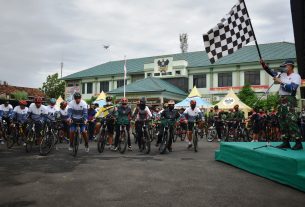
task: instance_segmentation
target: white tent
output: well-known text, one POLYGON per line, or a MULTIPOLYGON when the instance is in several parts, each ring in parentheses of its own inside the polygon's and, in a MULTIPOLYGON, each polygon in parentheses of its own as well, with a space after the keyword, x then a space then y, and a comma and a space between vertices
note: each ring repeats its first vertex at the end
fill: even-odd
POLYGON ((195 85, 194 87, 190 93, 187 98, 176 104, 175 103, 175 108, 186 108, 190 106, 190 101, 195 99, 197 107, 202 108, 208 108, 212 106, 210 103, 202 99, 200 94, 195 85))

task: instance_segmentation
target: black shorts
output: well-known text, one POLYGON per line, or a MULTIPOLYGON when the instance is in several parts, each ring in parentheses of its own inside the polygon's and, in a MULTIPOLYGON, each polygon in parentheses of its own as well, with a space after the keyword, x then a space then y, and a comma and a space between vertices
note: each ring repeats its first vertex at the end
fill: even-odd
POLYGON ((188 122, 188 131, 192 131, 194 127, 194 122, 188 122))

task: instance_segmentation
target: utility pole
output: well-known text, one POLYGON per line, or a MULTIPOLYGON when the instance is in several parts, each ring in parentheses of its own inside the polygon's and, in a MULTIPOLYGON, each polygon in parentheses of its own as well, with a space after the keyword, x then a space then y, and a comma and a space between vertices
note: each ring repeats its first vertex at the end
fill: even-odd
POLYGON ((62 75, 63 67, 64 63, 62 62, 60 63, 61 69, 61 77, 62 79, 62 75))

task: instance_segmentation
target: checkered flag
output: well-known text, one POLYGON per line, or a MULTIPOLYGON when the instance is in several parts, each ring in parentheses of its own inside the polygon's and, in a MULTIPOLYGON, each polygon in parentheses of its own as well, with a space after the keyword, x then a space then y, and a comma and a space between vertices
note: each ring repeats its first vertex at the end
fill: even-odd
POLYGON ((204 45, 209 58, 212 64, 219 59, 230 54, 234 52, 255 39, 255 37, 249 17, 245 4, 243 0, 238 0, 238 2, 230 11, 226 16, 226 18, 223 18, 219 24, 213 28, 203 35, 204 45))

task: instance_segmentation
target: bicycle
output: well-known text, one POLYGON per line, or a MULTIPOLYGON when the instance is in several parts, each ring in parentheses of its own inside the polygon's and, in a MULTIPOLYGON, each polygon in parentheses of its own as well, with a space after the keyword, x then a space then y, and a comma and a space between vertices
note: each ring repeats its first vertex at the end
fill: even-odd
POLYGON ((21 145, 21 142, 24 142, 24 133, 23 124, 19 122, 13 122, 11 126, 11 133, 7 138, 6 140, 7 148, 11 149, 14 145, 15 144, 21 145), (21 137, 21 141, 20 139, 21 137))
POLYGON ((25 149, 27 153, 31 152, 32 150, 33 145, 36 140, 37 140, 35 127, 36 125, 36 123, 32 121, 28 124, 26 137, 25 144, 25 149))
POLYGON ((148 133, 148 128, 146 124, 146 121, 144 121, 142 127, 142 151, 146 152, 145 153, 145 154, 149 154, 150 153, 151 145, 151 137, 149 131, 148 133))
POLYGON ((127 134, 126 125, 120 125, 120 135, 118 145, 118 149, 121 154, 125 153, 127 146, 128 137, 127 137, 128 135, 127 134))
POLYGON ((57 145, 58 139, 57 133, 58 134, 56 127, 56 121, 49 121, 45 126, 44 136, 43 136, 41 141, 40 144, 40 155, 45 156, 50 153, 54 147, 56 143, 57 145))
POLYGON ((214 121, 212 124, 208 129, 208 133, 206 137, 208 142, 211 142, 215 139, 217 139, 217 133, 215 123, 214 121))
POLYGON ((3 121, 0 123, 1 127, 0 125, 0 138, 4 138, 2 139, 6 141, 8 136, 8 125, 6 121, 5 120, 1 120, 3 121))
POLYGON ((173 141, 175 142, 179 137, 181 141, 184 141, 186 137, 187 132, 186 127, 188 126, 183 127, 183 123, 185 126, 186 124, 182 122, 178 122, 176 130, 174 134, 175 134, 174 139, 173 141))
POLYGON ((198 152, 198 127, 197 125, 199 121, 195 121, 194 123, 193 134, 192 132, 193 136, 193 140, 194 150, 196 152, 198 152))
POLYGON ((77 155, 78 150, 80 142, 80 140, 82 137, 81 132, 80 125, 84 124, 83 120, 73 120, 73 122, 76 126, 76 130, 74 135, 74 139, 72 141, 72 149, 73 147, 72 153, 73 157, 76 157, 77 155))
POLYGON ((102 153, 104 150, 107 140, 107 134, 108 132, 107 128, 107 124, 106 119, 103 119, 102 121, 102 125, 98 134, 97 135, 97 148, 99 153, 102 153))

